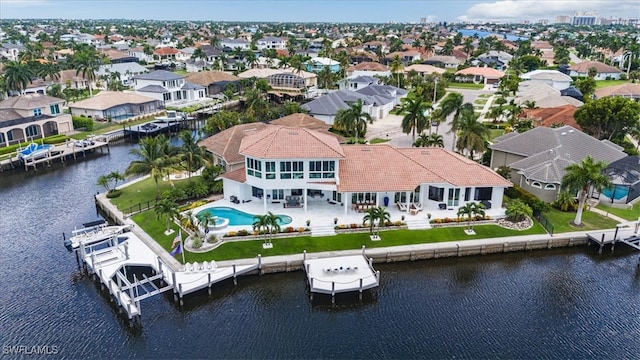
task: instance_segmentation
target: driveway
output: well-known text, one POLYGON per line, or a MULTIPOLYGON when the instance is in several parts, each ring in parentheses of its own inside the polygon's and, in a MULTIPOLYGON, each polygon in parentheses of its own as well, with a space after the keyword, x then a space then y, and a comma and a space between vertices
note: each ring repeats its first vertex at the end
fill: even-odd
MULTIPOLYGON (((390 114, 382 119, 376 120, 372 124, 368 124, 366 140, 370 140, 374 138, 389 139, 389 143, 397 147, 411 147, 413 143, 411 134, 403 134, 401 126, 403 116, 390 114)), ((462 94, 465 102, 469 102, 473 104, 478 97, 483 94, 492 94, 496 91, 490 87, 480 90, 456 89, 447 89, 448 92, 454 91, 462 94)), ((449 123, 452 119, 453 115, 448 117, 446 122, 437 127, 432 127, 431 131, 439 134, 443 136, 444 144, 446 149, 452 149, 453 143, 453 134, 446 134, 450 129, 449 123)), ((429 134, 429 128, 425 131, 429 134)))

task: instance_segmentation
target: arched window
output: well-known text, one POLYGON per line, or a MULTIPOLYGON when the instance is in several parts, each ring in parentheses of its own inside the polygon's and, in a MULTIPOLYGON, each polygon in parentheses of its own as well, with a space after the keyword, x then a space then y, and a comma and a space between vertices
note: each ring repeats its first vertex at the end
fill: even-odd
POLYGON ((546 185, 545 185, 544 189, 547 190, 556 190, 556 185, 554 184, 548 184, 546 185))
POLYGON ((29 125, 25 130, 26 136, 29 137, 33 137, 38 135, 38 125, 29 125))
POLYGON ((535 181, 531 183, 531 187, 538 188, 542 188, 542 186, 540 182, 536 181, 535 181))

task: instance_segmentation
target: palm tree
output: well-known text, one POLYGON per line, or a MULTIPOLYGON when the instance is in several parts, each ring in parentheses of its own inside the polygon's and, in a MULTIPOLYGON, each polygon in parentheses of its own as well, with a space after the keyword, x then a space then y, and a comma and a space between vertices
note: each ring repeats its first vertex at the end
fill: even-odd
POLYGON ((416 132, 422 133, 427 126, 429 125, 425 113, 427 109, 431 109, 431 104, 419 98, 416 94, 412 92, 406 97, 402 99, 401 111, 404 115, 401 126, 404 133, 408 134, 412 133, 412 141, 415 142, 416 136, 416 132))
POLYGON ((107 192, 110 192, 111 190, 110 182, 108 177, 106 175, 102 175, 98 177, 97 181, 97 185, 104 187, 107 192))
POLYGON ((350 108, 346 109, 342 109, 337 112, 335 117, 334 124, 345 131, 349 136, 353 133, 355 133, 355 140, 357 144, 359 134, 366 135, 367 122, 372 123, 372 117, 367 113, 362 112, 362 100, 358 98, 358 101, 350 105, 350 108))
POLYGON ((264 228, 265 232, 265 243, 267 243, 268 236, 266 233, 269 228, 268 221, 266 213, 265 215, 254 215, 254 220, 252 226, 254 231, 257 231, 259 234, 264 228))
POLYGON ((213 215, 209 212, 205 212, 198 216, 198 224, 199 228, 202 228, 203 233, 206 235, 209 231, 209 226, 212 222, 212 220, 215 226, 215 223, 213 215))
POLYGON ((593 189, 599 192, 611 186, 611 179, 603 172, 607 165, 606 163, 600 161, 596 162, 591 156, 587 156, 580 164, 571 164, 565 168, 565 174, 562 179, 561 184, 561 188, 570 191, 577 191, 578 197, 578 207, 575 219, 573 224, 579 227, 582 223, 581 220, 583 210, 589 191, 593 189))
POLYGON ((92 97, 92 84, 97 78, 96 74, 99 68, 100 64, 99 58, 94 51, 83 51, 75 56, 76 62, 76 76, 82 75, 82 76, 88 83, 90 97, 92 97))
POLYGON ((436 133, 435 133, 428 135, 427 143, 426 147, 438 147, 443 148, 444 146, 443 136, 436 133))
POLYGON ((185 229, 189 231, 193 231, 198 230, 195 221, 194 222, 193 212, 190 210, 185 213, 179 215, 180 225, 185 229))
POLYGON ((207 59, 207 55, 201 47, 199 47, 195 49, 192 55, 192 58, 195 59, 207 59))
POLYGON ((485 207, 483 204, 475 202, 469 202, 459 208, 457 214, 458 218, 463 218, 466 216, 468 220, 468 229, 472 229, 471 223, 472 219, 479 215, 480 216, 485 217, 485 207))
POLYGON ((468 37, 464 39, 463 46, 463 50, 467 55, 467 60, 468 60, 474 48, 473 45, 473 39, 468 37))
POLYGON ((485 149, 485 141, 488 137, 490 130, 481 123, 477 121, 477 117, 472 110, 466 109, 462 111, 459 121, 456 125, 456 129, 459 135, 456 144, 456 148, 460 151, 466 149, 470 151, 470 158, 473 159, 474 153, 477 152, 482 153, 485 149))
POLYGON ((154 207, 154 211, 156 215, 159 220, 165 220, 166 224, 166 229, 165 234, 168 234, 170 231, 171 220, 178 215, 178 212, 176 203, 170 199, 166 198, 156 203, 154 207))
POLYGON ((446 133, 453 133, 454 135, 452 147, 452 151, 454 149, 456 142, 456 133, 458 130, 458 125, 460 116, 463 109, 470 110, 473 114, 473 104, 468 103, 464 103, 463 95, 459 93, 451 93, 442 101, 441 106, 441 117, 444 119, 453 113, 453 118, 450 123, 451 129, 446 133))
POLYGON ((372 207, 368 209, 367 209, 363 218, 363 225, 369 224, 370 234, 373 234, 373 229, 375 225, 375 222, 378 220, 377 207, 372 207))
POLYGON ((397 86, 400 87, 400 73, 404 66, 403 65, 400 59, 399 55, 395 55, 393 59, 390 64, 390 69, 392 73, 396 73, 397 77, 397 86))
POLYGON ((41 66, 38 72, 38 76, 40 76, 45 81, 48 77, 49 79, 50 80, 58 80, 60 76, 60 70, 59 66, 55 63, 46 63, 41 66))
POLYGON ((117 187, 118 181, 123 181, 126 179, 125 178, 124 174, 123 174, 116 170, 117 171, 113 171, 107 175, 107 179, 110 181, 113 181, 113 185, 112 189, 116 189, 117 187))
POLYGON ((24 91, 29 83, 31 83, 34 76, 33 70, 25 63, 18 61, 12 61, 5 64, 4 71, 4 79, 7 90, 11 90, 19 92, 24 91))
POLYGON ((269 232, 269 243, 271 243, 271 239, 274 233, 278 233, 281 229, 280 224, 280 220, 278 216, 269 211, 266 215, 265 214, 269 232))
POLYGON ((139 157, 141 159, 132 161, 127 168, 125 172, 125 176, 138 175, 143 175, 150 174, 156 185, 157 195, 157 199, 161 198, 159 183, 160 179, 171 171, 177 168, 177 158, 174 151, 169 145, 168 139, 163 135, 156 137, 148 137, 140 140, 140 148, 131 149, 130 153, 139 157))
POLYGON ((413 145, 413 147, 428 147, 430 138, 429 135, 425 134, 426 133, 421 133, 414 142, 413 145))
POLYGON ((513 222, 518 222, 522 221, 526 219, 526 217, 531 217, 533 214, 532 208, 523 201, 519 199, 513 199, 507 204, 505 213, 507 217, 507 219, 513 222))
POLYGON ((178 137, 182 140, 182 145, 180 149, 180 153, 182 160, 186 162, 186 168, 189 173, 189 177, 191 179, 192 173, 204 165, 205 161, 208 157, 208 153, 204 147, 198 145, 196 139, 191 131, 185 130, 180 133, 178 137))

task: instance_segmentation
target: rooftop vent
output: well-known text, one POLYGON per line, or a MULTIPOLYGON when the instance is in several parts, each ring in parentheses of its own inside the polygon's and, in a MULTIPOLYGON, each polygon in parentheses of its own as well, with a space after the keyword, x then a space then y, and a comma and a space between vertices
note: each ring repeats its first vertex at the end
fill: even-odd
POLYGON ((560 135, 562 136, 564 136, 568 133, 564 132, 561 132, 560 135))

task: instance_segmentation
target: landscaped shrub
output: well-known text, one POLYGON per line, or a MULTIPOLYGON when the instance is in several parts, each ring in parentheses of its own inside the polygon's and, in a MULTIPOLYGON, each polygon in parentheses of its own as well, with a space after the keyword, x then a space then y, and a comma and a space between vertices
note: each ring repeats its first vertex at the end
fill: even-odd
POLYGON ((93 131, 95 123, 94 122, 91 118, 89 118, 78 116, 72 116, 72 120, 74 128, 76 130, 85 128, 84 129, 87 131, 93 131))
POLYGON ((187 186, 185 190, 186 194, 191 198, 200 198, 205 196, 209 193, 209 189, 207 185, 200 179, 196 180, 192 180, 187 186))
POLYGON ((530 206, 523 201, 519 199, 513 199, 507 204, 505 213, 508 219, 512 221, 517 222, 524 220, 527 216, 529 217, 533 215, 533 211, 530 206))
POLYGON ((243 230, 239 230, 238 232, 238 236, 247 236, 249 234, 247 230, 241 229, 243 230))
POLYGON ((207 237, 207 242, 210 243, 214 243, 218 240, 216 235, 214 234, 209 234, 207 237))
POLYGON ((292 233, 294 230, 294 228, 290 226, 286 228, 285 231, 287 233, 292 233))
POLYGON ((225 236, 229 237, 233 237, 237 236, 237 233, 235 231, 231 231, 225 236))
POLYGON ((350 227, 353 229, 357 228, 360 226, 357 224, 353 223, 349 225, 351 226, 350 227))
POLYGON ((298 232, 301 233, 305 231, 307 231, 307 229, 303 227, 299 227, 301 228, 298 228, 298 232))
POLYGON ((194 249, 198 249, 202 247, 203 243, 202 239, 198 237, 195 237, 192 242, 192 246, 194 249))
POLYGON ((547 203, 539 199, 534 195, 516 185, 515 184, 512 188, 508 188, 505 192, 506 196, 512 199, 520 199, 530 207, 533 211, 534 215, 538 214, 547 210, 548 210, 549 206, 547 203))

